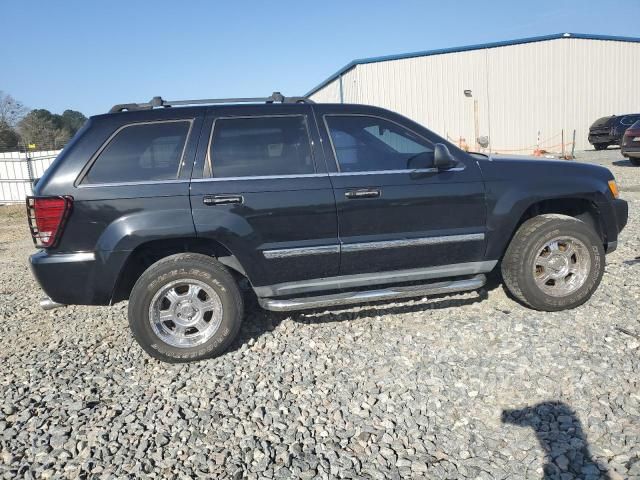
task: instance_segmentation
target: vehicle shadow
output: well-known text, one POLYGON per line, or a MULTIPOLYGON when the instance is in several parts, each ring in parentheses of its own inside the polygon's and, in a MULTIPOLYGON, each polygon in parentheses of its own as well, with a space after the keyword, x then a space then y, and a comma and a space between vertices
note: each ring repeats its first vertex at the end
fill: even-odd
POLYGON ((633 259, 629 260, 625 260, 622 262, 626 265, 634 265, 640 263, 640 256, 638 256, 633 259))
POLYGON ((535 405, 513 410, 503 410, 501 417, 502 423, 532 428, 545 455, 545 463, 543 467, 543 480, 553 480, 565 478, 577 478, 610 479, 607 468, 592 458, 587 440, 580 421, 575 411, 566 404, 559 402, 543 402, 535 405))
POLYGON ((603 150, 596 150, 595 148, 585 149, 585 151, 598 152, 610 150, 620 150, 620 145, 618 144, 609 145, 609 146, 603 150))
POLYGON ((616 160, 611 163, 616 166, 627 167, 629 167, 638 168, 634 166, 629 159, 619 159, 621 160, 616 160))
POLYGON ((244 290, 245 316, 239 335, 227 351, 233 351, 258 338, 267 332, 274 330, 283 321, 289 318, 297 322, 308 324, 320 324, 349 321, 365 318, 388 315, 396 315, 449 308, 456 308, 481 302, 487 299, 490 291, 500 287, 500 277, 490 273, 487 277, 487 283, 475 292, 472 297, 458 298, 456 294, 442 295, 428 295, 428 303, 416 302, 421 297, 404 299, 383 301, 289 312, 274 312, 265 310, 260 307, 256 297, 251 289, 244 290))

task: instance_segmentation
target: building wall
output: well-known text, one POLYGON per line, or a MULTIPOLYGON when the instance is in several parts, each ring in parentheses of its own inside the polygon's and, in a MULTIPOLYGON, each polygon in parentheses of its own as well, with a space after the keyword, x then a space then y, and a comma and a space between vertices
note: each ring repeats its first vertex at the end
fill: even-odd
MULTIPOLYGON (((474 149, 474 99, 478 102, 479 134, 489 136, 492 150, 525 154, 531 153, 538 143, 538 132, 540 132, 541 146, 551 151, 561 151, 561 133, 564 128, 566 144, 571 141, 572 131, 576 129, 576 149, 591 148, 587 141, 588 127, 597 118, 613 114, 640 112, 640 89, 636 87, 640 74, 640 43, 564 38, 523 44, 362 64, 346 72, 342 76, 344 102, 376 105, 396 111, 455 141, 462 137, 474 149), (464 89, 472 90, 473 98, 464 97, 464 89)), ((339 80, 335 79, 310 97, 316 102, 340 102, 339 80)))

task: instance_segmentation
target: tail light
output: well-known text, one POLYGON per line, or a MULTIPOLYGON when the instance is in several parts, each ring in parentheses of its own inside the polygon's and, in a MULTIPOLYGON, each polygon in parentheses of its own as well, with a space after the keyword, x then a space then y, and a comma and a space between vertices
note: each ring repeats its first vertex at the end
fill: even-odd
POLYGON ((34 243, 37 248, 45 248, 54 247, 57 243, 62 233, 66 221, 70 213, 73 203, 73 197, 67 196, 58 196, 56 197, 27 197, 27 214, 31 233, 34 243))

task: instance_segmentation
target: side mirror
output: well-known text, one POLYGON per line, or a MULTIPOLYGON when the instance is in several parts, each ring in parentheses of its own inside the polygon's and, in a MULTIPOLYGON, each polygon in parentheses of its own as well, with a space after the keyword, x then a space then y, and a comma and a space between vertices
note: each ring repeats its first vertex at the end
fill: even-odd
POLYGON ((453 156, 446 145, 441 143, 436 143, 434 147, 434 166, 439 170, 447 170, 454 167, 456 164, 455 158, 453 156))

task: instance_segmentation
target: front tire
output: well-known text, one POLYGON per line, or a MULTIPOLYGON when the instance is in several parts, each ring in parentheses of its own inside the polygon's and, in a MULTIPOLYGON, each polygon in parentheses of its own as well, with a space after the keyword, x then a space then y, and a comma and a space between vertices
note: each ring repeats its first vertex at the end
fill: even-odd
POLYGON ((630 157, 629 158, 629 159, 632 165, 636 166, 640 166, 640 158, 630 157))
POLYGON ((605 149, 610 145, 607 143, 595 143, 594 146, 595 150, 600 151, 605 149))
POLYGON ((171 363, 195 361, 220 355, 226 350, 238 333, 243 315, 242 297, 235 280, 226 268, 214 259, 205 255, 189 253, 182 253, 167 257, 157 262, 147 269, 136 282, 130 296, 128 314, 130 327, 135 339, 148 354, 157 359, 171 363))
POLYGON ((597 233, 585 223, 575 218, 557 214, 545 214, 530 219, 523 223, 514 236, 506 252, 502 262, 502 274, 506 287, 518 300, 532 308, 544 311, 556 311, 574 308, 586 302, 597 288, 604 272, 605 256, 603 244, 597 233))

